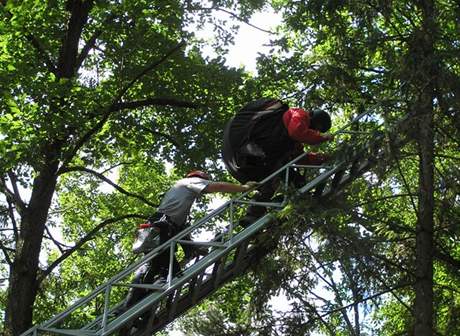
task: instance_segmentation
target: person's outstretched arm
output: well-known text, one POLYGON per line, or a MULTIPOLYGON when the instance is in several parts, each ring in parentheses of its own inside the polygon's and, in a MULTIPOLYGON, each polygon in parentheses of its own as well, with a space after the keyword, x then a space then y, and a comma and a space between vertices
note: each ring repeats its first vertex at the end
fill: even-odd
POLYGON ((233 193, 244 192, 249 190, 252 189, 258 185, 258 183, 256 182, 247 182, 246 184, 240 185, 242 184, 237 184, 225 182, 211 182, 203 191, 206 193, 214 193, 218 192, 227 193, 233 193))

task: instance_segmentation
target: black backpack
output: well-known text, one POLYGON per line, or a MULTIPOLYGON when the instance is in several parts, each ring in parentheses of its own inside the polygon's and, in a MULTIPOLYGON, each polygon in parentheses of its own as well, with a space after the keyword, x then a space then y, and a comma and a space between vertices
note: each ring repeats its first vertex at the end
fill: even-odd
POLYGON ((224 131, 224 143, 223 158, 227 168, 233 176, 238 175, 237 171, 244 166, 250 164, 264 164, 273 157, 277 157, 288 148, 292 146, 292 141, 289 137, 282 121, 283 114, 289 109, 289 106, 280 100, 271 98, 262 98, 250 102, 243 106, 227 124, 224 131), (275 107, 276 103, 280 106, 275 107))
MULTIPOLYGON (((273 98, 263 98, 249 102, 239 110, 230 122, 229 133, 230 141, 231 145, 235 150, 239 149, 250 153, 250 149, 243 148, 250 143, 255 141, 259 146, 263 146, 267 139, 272 137, 272 133, 278 126, 282 125, 282 115, 288 110, 289 106, 281 101, 273 98), (277 104, 280 106, 276 108, 270 108, 277 104)), ((252 153, 257 156, 257 153, 252 153)))

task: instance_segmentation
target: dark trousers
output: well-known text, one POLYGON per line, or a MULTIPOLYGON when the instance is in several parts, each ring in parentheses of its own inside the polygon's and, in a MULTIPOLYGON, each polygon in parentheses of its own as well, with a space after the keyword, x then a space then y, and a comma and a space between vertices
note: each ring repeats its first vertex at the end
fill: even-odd
MULTIPOLYGON (((242 184, 248 181, 261 181, 286 164, 290 160, 290 156, 273 161, 272 164, 263 164, 259 166, 254 165, 252 166, 241 167, 237 172, 241 175, 239 180, 242 184)), ((256 202, 270 202, 272 199, 281 182, 284 182, 285 177, 285 173, 283 172, 274 177, 258 188, 258 193, 251 199, 256 202)), ((266 207, 258 205, 250 205, 247 210, 246 217, 249 217, 251 221, 252 219, 262 217, 266 212, 266 207)), ((289 169, 289 180, 295 187, 299 187, 304 184, 304 177, 295 169, 289 169)))
MULTIPOLYGON (((157 273, 162 277, 167 277, 168 273, 170 258, 170 249, 167 249, 151 260, 152 269, 156 269, 157 273)), ((175 226, 177 225, 171 223, 165 223, 163 226, 159 227, 160 231, 159 233, 160 237, 160 245, 161 245, 177 234, 181 230, 175 226)), ((173 264, 172 262, 173 270, 173 275, 180 271, 180 266, 175 255, 176 250, 176 246, 174 246, 173 251, 173 264)))
MULTIPOLYGON (((134 284, 146 284, 153 283, 156 277, 166 278, 168 276, 170 256, 170 249, 167 249, 158 255, 150 260, 150 262, 139 269, 136 273, 132 282, 134 284)), ((175 225, 171 223, 164 222, 158 225, 160 240, 160 246, 179 232, 175 225)), ((132 287, 129 292, 125 302, 125 308, 129 308, 148 294, 150 290, 132 287)), ((174 247, 173 262, 172 264, 173 268, 173 276, 180 271, 180 266, 175 255, 176 246, 174 247)))

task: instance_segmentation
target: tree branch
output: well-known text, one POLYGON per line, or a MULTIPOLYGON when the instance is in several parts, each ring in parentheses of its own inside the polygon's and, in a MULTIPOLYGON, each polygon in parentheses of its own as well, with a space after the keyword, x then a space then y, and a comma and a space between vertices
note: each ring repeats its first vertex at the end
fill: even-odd
POLYGON ((89 12, 93 6, 95 0, 72 0, 74 1, 67 1, 68 9, 71 13, 65 38, 62 44, 59 56, 57 70, 57 76, 60 78, 70 78, 75 74, 77 62, 79 41, 80 41, 81 35, 88 18, 89 12))
POLYGON ((114 100, 112 106, 119 102, 127 91, 141 78, 153 69, 167 60, 170 56, 176 52, 186 44, 185 41, 181 41, 174 47, 166 53, 163 57, 158 60, 155 61, 148 65, 137 75, 123 88, 120 91, 117 96, 114 100))
MULTIPOLYGON (((403 283, 401 284, 393 287, 379 292, 369 296, 363 298, 357 301, 355 301, 349 304, 336 308, 329 311, 320 315, 320 318, 323 318, 334 313, 345 310, 359 303, 360 303, 376 298, 392 291, 406 287, 410 285, 413 285, 413 283, 403 283)), ((316 318, 300 324, 301 326, 306 325, 319 318, 316 318)))
POLYGON ((229 11, 223 8, 219 7, 214 7, 219 11, 221 11, 228 14, 233 17, 242 22, 260 31, 270 34, 275 34, 274 32, 267 30, 264 29, 254 25, 255 24, 252 24, 247 20, 240 17, 235 13, 229 11))
POLYGON ((94 48, 96 42, 98 37, 102 34, 103 30, 102 29, 96 31, 87 42, 82 49, 79 55, 78 55, 75 67, 76 71, 78 71, 87 57, 91 49, 94 48))
POLYGON ((8 176, 10 180, 13 191, 16 199, 22 207, 25 207, 25 204, 22 199, 18 188, 17 185, 17 178, 16 176, 12 171, 8 172, 8 176))
POLYGON ((26 33, 25 37, 37 51, 39 55, 41 55, 46 66, 50 72, 56 74, 56 66, 51 59, 49 55, 41 43, 36 37, 29 33, 26 33))
POLYGON ((112 107, 117 105, 123 96, 135 82, 155 67, 162 63, 170 56, 184 45, 185 45, 185 42, 181 42, 178 44, 168 52, 159 60, 153 62, 149 65, 142 71, 122 89, 120 91, 113 100, 111 104, 102 115, 102 118, 89 130, 85 133, 75 145, 73 149, 66 155, 64 159, 61 167, 58 172, 61 170, 65 169, 66 166, 72 159, 84 144, 91 139, 92 136, 98 132, 102 128, 109 118, 112 113, 116 111, 112 107))
POLYGON ((3 177, 0 178, 0 188, 3 190, 7 197, 8 197, 12 200, 19 210, 21 212, 25 210, 26 206, 26 205, 22 200, 19 195, 18 190, 15 184, 16 179, 14 175, 12 175, 13 179, 12 181, 10 176, 10 180, 13 187, 13 191, 9 189, 7 185, 6 184, 5 178, 3 177))
MULTIPOLYGON (((83 47, 80 53, 77 58, 76 65, 76 72, 79 69, 88 55, 90 50, 95 47, 95 44, 98 38, 104 31, 101 27, 100 29, 96 30, 90 38, 83 47)), ((113 13, 105 19, 103 24, 107 24, 111 22, 116 17, 113 13)))
POLYGON ((396 194, 384 197, 374 199, 366 201, 366 202, 356 204, 351 206, 350 208, 357 208, 361 207, 365 205, 371 204, 375 202, 385 201, 386 200, 394 198, 407 197, 413 197, 414 195, 408 193, 404 193, 402 194, 396 194))
MULTIPOLYGON (((392 296, 403 306, 408 310, 406 311, 412 312, 411 309, 411 308, 408 304, 404 302, 402 298, 399 297, 396 293, 392 292, 392 296)), ((382 285, 385 289, 389 289, 391 288, 390 286, 386 284, 385 279, 384 280, 380 273, 380 272, 376 271, 374 275, 381 283, 382 285)), ((361 260, 360 263, 362 263, 361 260)))
POLYGON ((175 98, 162 98, 150 97, 152 98, 147 98, 143 100, 134 101, 128 102, 121 102, 112 104, 111 108, 112 108, 111 112, 113 112, 125 109, 134 109, 142 107, 153 106, 167 106, 185 108, 198 108, 204 106, 204 105, 196 103, 174 99, 175 98))
POLYGON ((7 197, 8 209, 8 214, 11 220, 13 228, 13 233, 15 241, 16 242, 18 241, 19 237, 18 227, 15 219, 14 216, 13 206, 10 200, 7 197))
POLYGON ((48 237, 47 238, 51 240, 56 246, 60 251, 62 254, 64 251, 64 250, 62 247, 64 244, 61 243, 55 239, 54 238, 51 233, 48 227, 46 226, 45 225, 45 229, 48 235, 48 237))
POLYGON ((0 240, 0 248, 2 251, 5 257, 6 262, 11 266, 13 263, 8 253, 10 251, 14 251, 16 250, 6 247, 0 240))
POLYGON ((107 225, 120 221, 124 219, 133 218, 140 218, 145 219, 148 217, 143 215, 137 214, 128 214, 121 216, 117 217, 108 219, 102 222, 95 227, 89 232, 79 241, 71 248, 67 250, 57 259, 42 272, 38 280, 39 284, 42 281, 61 263, 87 242, 93 239, 96 234, 107 225))
POLYGON ((158 135, 163 137, 165 138, 175 146, 179 149, 182 149, 183 146, 171 136, 168 134, 161 132, 152 130, 146 127, 142 127, 142 129, 154 135, 158 135))
POLYGON ((260 31, 270 34, 274 35, 275 33, 271 31, 261 28, 251 23, 246 19, 240 17, 239 15, 228 10, 218 6, 215 6, 211 7, 199 7, 189 8, 189 10, 200 10, 209 11, 209 12, 214 10, 221 11, 233 17, 239 21, 244 23, 260 31))
MULTIPOLYGON (((404 174, 402 170, 399 158, 396 158, 396 165, 399 173, 403 182, 405 188, 409 195, 414 195, 410 189, 410 187, 404 174)), ((410 196, 410 198, 411 204, 416 214, 418 211, 416 203, 413 196, 410 196)), ((393 147, 391 142, 390 141, 390 146, 393 147)))
POLYGON ((103 174, 104 174, 108 172, 113 169, 122 165, 130 165, 136 162, 134 161, 130 161, 126 162, 120 162, 114 165, 109 167, 100 173, 103 174))
POLYGON ((72 167, 67 167, 59 170, 59 175, 61 175, 65 173, 78 171, 82 172, 86 172, 91 174, 95 176, 101 180, 107 183, 113 187, 119 192, 128 196, 136 198, 140 200, 148 205, 152 207, 156 207, 159 206, 153 203, 152 203, 146 199, 144 197, 127 191, 100 173, 88 168, 81 166, 76 166, 72 167))
POLYGON ((460 260, 458 260, 454 258, 449 254, 443 252, 438 249, 435 249, 434 253, 434 257, 439 260, 448 265, 456 269, 456 271, 460 271, 460 260))

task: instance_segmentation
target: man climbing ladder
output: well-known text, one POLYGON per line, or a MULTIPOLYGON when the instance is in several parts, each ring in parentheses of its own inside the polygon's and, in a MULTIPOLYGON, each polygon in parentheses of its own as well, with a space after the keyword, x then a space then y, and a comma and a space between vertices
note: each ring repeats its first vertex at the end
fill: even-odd
MULTIPOLYGON (((332 135, 319 133, 328 131, 331 126, 331 119, 328 113, 322 110, 307 111, 301 108, 291 108, 285 103, 280 100, 269 98, 262 98, 246 104, 227 124, 224 133, 223 159, 227 169, 239 182, 244 183, 249 180, 260 181, 267 177, 288 162, 303 152, 302 144, 315 145, 334 139, 332 135)), ((259 193, 255 196, 254 201, 265 202, 270 200, 276 189, 278 179, 273 179, 259 188, 259 193)), ((258 206, 250 206, 245 217, 239 222, 245 227, 265 213, 265 208, 258 206)), ((318 153, 308 153, 302 164, 321 165, 328 157, 318 153)))
MULTIPOLYGON (((196 170, 187 174, 185 178, 178 180, 165 194, 155 214, 150 217, 147 224, 153 228, 152 233, 156 234, 153 230, 157 232, 159 236, 158 246, 167 241, 185 228, 191 208, 196 199, 200 197, 203 193, 232 193, 245 192, 256 186, 257 182, 248 182, 242 185, 225 182, 215 182, 211 181, 209 175, 202 171, 196 170)), ((167 250, 151 260, 149 264, 142 268, 137 272, 133 281, 134 284, 153 283, 156 279, 160 281, 165 281, 169 272, 169 251, 167 250)), ((144 289, 132 287, 128 295, 121 313, 143 298, 149 292, 144 289)), ((183 249, 185 254, 185 258, 188 259, 194 255, 196 248, 190 245, 184 244, 183 249)), ((136 328, 141 328, 149 316, 145 315, 140 317, 135 324, 136 328)), ((180 266, 174 255, 172 275, 176 275, 180 270, 180 266)), ((149 248, 137 247, 137 252, 149 252, 154 246, 149 248)), ((124 334, 129 335, 129 326, 121 330, 120 335, 124 334)))

